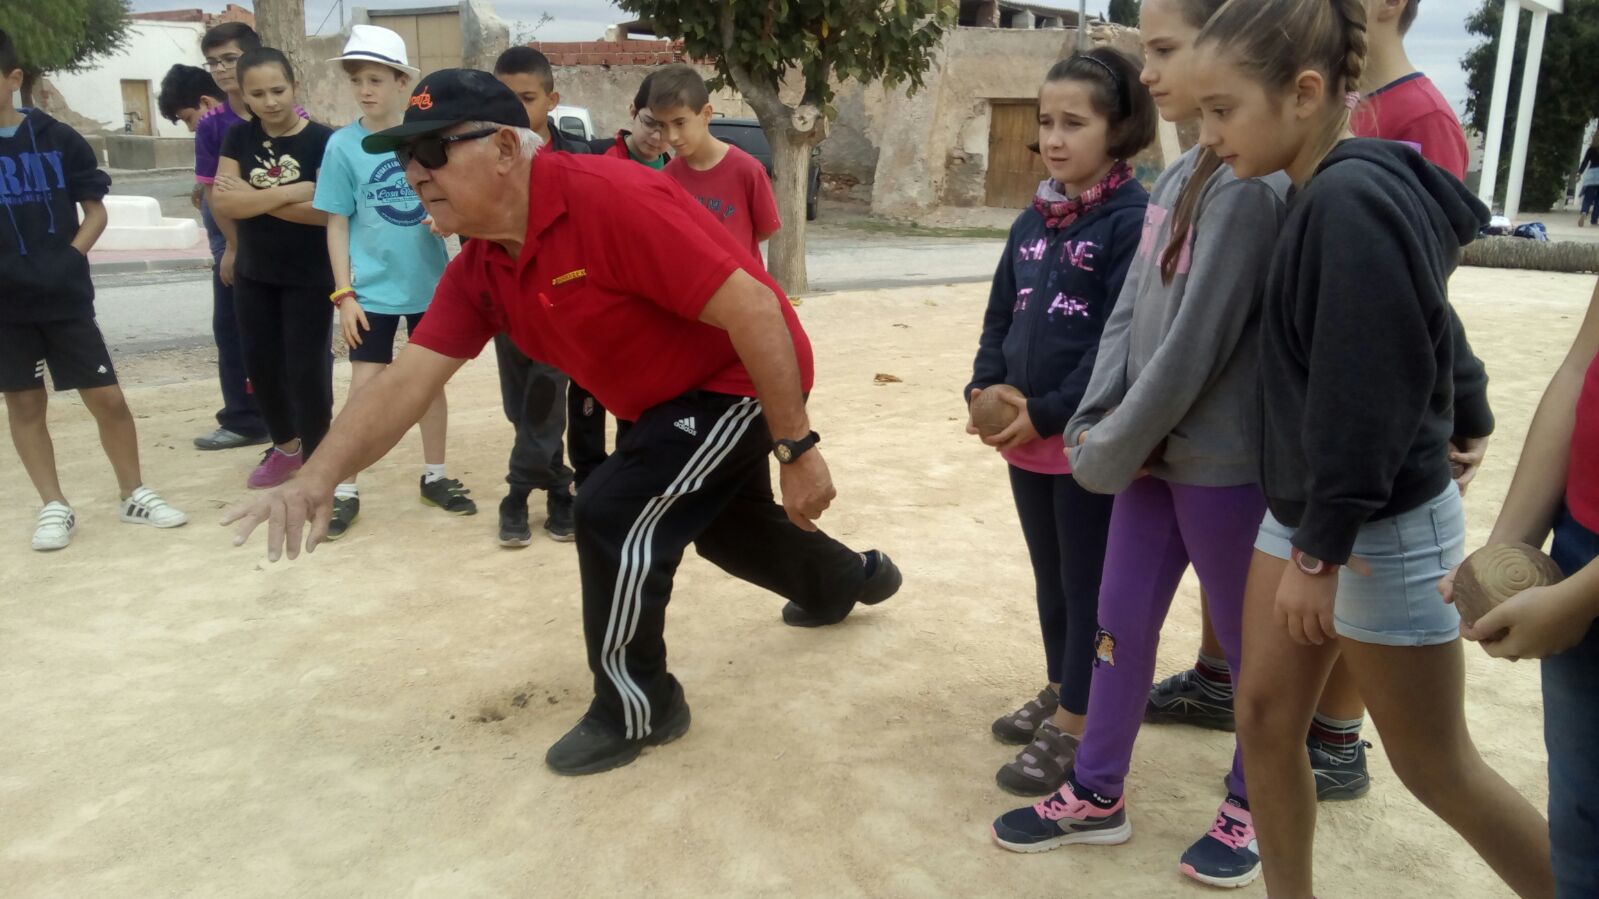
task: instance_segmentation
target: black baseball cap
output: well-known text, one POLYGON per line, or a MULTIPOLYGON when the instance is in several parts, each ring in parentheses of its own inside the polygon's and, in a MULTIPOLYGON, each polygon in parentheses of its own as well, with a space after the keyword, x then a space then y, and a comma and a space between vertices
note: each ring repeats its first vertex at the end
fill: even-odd
POLYGON ((402 124, 367 136, 362 142, 362 148, 371 153, 391 152, 410 139, 444 130, 464 122, 483 121, 514 127, 529 128, 530 124, 525 108, 512 90, 491 74, 480 70, 456 68, 436 71, 423 78, 417 85, 408 103, 402 124))

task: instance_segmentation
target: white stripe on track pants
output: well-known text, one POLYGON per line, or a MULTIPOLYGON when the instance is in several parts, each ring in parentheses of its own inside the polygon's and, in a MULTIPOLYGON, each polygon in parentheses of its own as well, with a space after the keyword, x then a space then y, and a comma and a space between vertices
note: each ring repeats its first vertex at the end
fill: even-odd
POLYGON ((667 671, 663 627, 674 574, 686 547, 693 543, 700 555, 732 575, 773 592, 819 615, 834 615, 854 602, 865 580, 860 555, 820 532, 807 532, 793 525, 773 498, 770 469, 771 438, 759 405, 754 399, 697 391, 646 410, 618 448, 581 488, 576 503, 576 532, 581 577, 585 635, 596 695, 590 713, 630 739, 644 739, 670 709, 676 680, 667 671))

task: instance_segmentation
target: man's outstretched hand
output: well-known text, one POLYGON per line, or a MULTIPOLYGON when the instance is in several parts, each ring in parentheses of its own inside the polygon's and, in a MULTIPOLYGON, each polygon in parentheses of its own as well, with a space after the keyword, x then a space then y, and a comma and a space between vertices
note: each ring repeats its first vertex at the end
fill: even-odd
POLYGON ((297 559, 303 542, 305 552, 313 552, 315 545, 326 539, 332 511, 333 495, 331 488, 321 487, 300 475, 292 480, 252 500, 239 503, 225 511, 222 526, 234 525, 234 546, 243 546, 257 526, 263 523, 268 524, 267 553, 269 561, 277 562, 286 548, 289 559, 297 559))

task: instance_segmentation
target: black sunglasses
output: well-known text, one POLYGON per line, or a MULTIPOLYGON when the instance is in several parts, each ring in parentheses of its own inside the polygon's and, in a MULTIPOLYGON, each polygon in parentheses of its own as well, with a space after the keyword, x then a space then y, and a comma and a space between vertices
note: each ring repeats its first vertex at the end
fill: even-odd
POLYGON ((440 168, 448 162, 448 145, 458 142, 481 139, 497 133, 499 128, 487 128, 479 130, 446 136, 436 134, 424 136, 396 147, 393 153, 403 169, 407 168, 413 159, 426 169, 431 170, 440 168))

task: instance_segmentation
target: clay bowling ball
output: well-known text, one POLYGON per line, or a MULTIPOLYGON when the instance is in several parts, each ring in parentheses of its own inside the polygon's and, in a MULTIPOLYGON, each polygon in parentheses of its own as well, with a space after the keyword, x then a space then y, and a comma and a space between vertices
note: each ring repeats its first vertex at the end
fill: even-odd
POLYGON ((982 437, 989 438, 999 434, 1012 424, 1019 415, 1017 408, 1006 401, 1005 397, 1010 396, 1022 398, 1023 394, 1015 387, 1005 384, 996 384, 982 390, 970 404, 971 421, 982 437))
POLYGON ((1501 603, 1527 589, 1554 584, 1562 580, 1562 573, 1552 559, 1535 547, 1519 543, 1489 545, 1476 551, 1465 559, 1455 577, 1452 596, 1462 618, 1468 625, 1475 622, 1501 603))

